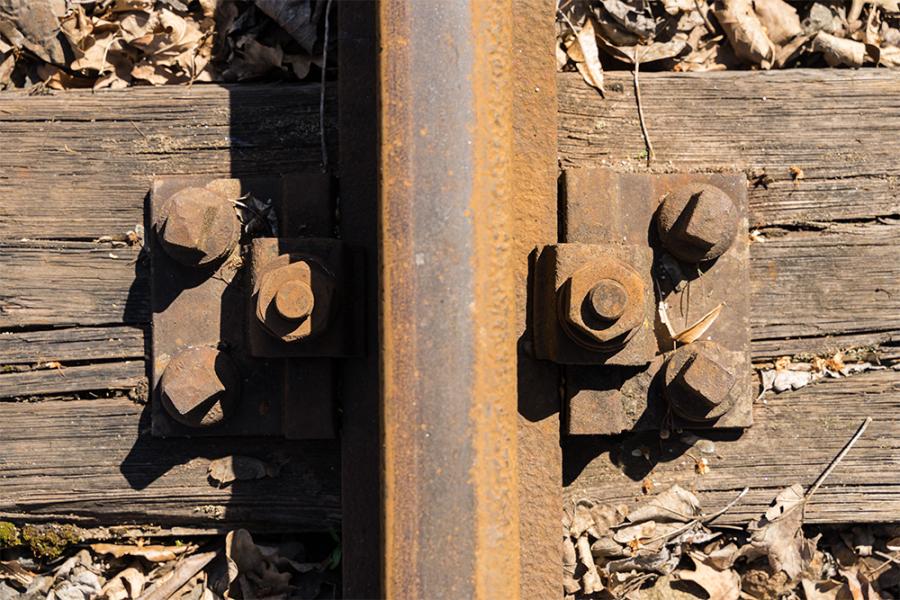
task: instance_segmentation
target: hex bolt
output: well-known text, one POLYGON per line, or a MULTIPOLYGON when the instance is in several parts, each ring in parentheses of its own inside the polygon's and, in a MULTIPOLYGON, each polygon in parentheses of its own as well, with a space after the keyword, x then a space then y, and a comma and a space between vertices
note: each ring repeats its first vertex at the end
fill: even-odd
POLYGON ((176 192, 162 206, 156 227, 161 245, 168 255, 180 263, 192 267, 202 267, 224 257, 232 250, 239 240, 240 230, 238 219, 231 204, 223 197, 205 188, 189 187, 176 192))
POLYGON ((289 320, 297 321, 307 317, 312 313, 315 301, 312 289, 307 283, 299 280, 289 280, 280 284, 275 294, 274 300, 275 308, 282 317, 289 320))
POLYGON ((235 412, 240 393, 240 379, 236 367, 227 355, 212 347, 192 347, 181 352, 171 359, 160 378, 159 389, 161 403, 169 415, 176 421, 189 427, 201 428, 213 426, 223 422, 235 412))
POLYGON ((280 257, 263 272, 255 286, 254 293, 256 297, 256 316, 260 324, 273 336, 285 342, 293 342, 313 337, 324 331, 328 327, 335 288, 334 277, 314 259, 307 257, 286 255, 280 257))
POLYGON ((586 349, 599 352, 610 352, 622 347, 638 332, 645 321, 645 287, 639 273, 627 263, 615 257, 613 253, 605 252, 574 272, 559 290, 557 310, 561 327, 573 341, 586 349))
POLYGON ((619 282, 612 279, 603 279, 594 286, 589 293, 589 298, 590 304, 594 312, 599 319, 610 322, 618 320, 624 313, 627 306, 628 296, 626 289, 619 282))
POLYGON ((716 419, 729 410, 733 404, 732 391, 737 381, 736 375, 725 359, 723 348, 712 342, 703 342, 679 348, 667 362, 665 370, 666 389, 665 393, 674 413, 690 421, 706 421, 716 419))
POLYGON ((657 226, 663 246, 676 257, 688 263, 700 263, 715 259, 723 254, 731 245, 736 237, 740 216, 732 199, 722 190, 710 184, 690 184, 676 189, 665 198, 657 214, 657 226))

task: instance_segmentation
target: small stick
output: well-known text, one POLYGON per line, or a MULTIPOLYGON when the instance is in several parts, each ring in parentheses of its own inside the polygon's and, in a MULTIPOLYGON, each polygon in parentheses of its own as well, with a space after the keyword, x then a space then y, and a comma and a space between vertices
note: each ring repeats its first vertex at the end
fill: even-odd
POLYGON ((654 152, 645 121, 642 105, 639 82, 639 67, 640 61, 638 55, 638 51, 636 46, 634 54, 634 59, 633 80, 638 113, 641 129, 647 152, 647 166, 649 166, 654 156, 654 152))
POLYGON ((332 2, 332 0, 327 0, 324 17, 323 57, 320 96, 320 124, 320 133, 322 164, 322 171, 327 173, 328 165, 328 160, 326 140, 325 121, 325 111, 326 79, 328 51, 329 27, 329 18, 332 2))
POLYGON ((880 576, 887 566, 894 564, 900 565, 900 559, 895 555, 891 555, 878 551, 874 551, 874 554, 886 559, 882 564, 872 570, 869 574, 872 580, 880 576))
POLYGON ((212 551, 191 556, 185 559, 178 564, 170 576, 154 585, 139 596, 139 600, 165 600, 169 598, 217 556, 222 551, 212 551))
POLYGON ((863 434, 873 419, 871 417, 867 417, 854 435, 817 479, 811 487, 806 493, 804 499, 804 503, 809 501, 810 497, 814 494, 838 464, 847 454, 863 434))
POLYGON ((695 0, 695 5, 698 12, 704 21, 704 25, 707 30, 710 34, 714 34, 717 32, 708 17, 708 14, 703 11, 701 5, 700 0, 695 0))
POLYGON ((729 510, 741 500, 749 491, 749 487, 745 487, 738 495, 722 509, 708 516, 704 516, 699 519, 695 519, 687 523, 682 527, 672 532, 652 539, 644 543, 644 545, 649 545, 662 540, 667 540, 675 537, 697 525, 701 524, 705 524, 717 518, 729 510))

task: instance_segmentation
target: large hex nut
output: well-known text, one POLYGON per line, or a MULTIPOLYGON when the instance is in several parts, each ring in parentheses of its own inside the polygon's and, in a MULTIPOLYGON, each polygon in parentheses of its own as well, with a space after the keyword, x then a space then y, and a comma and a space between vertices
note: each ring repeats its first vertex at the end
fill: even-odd
POLYGON ((740 378, 740 358, 739 354, 728 351, 718 344, 710 341, 702 341, 686 345, 674 351, 667 361, 664 368, 665 395, 674 413, 685 420, 696 422, 706 422, 718 419, 730 411, 740 398, 743 388, 737 384, 740 378))
POLYGON ((156 221, 155 226, 162 247, 173 259, 187 266, 202 267, 223 258, 230 253, 239 240, 240 226, 232 204, 227 199, 208 189, 199 187, 189 187, 176 192, 163 203, 156 221))
POLYGON ((285 342, 292 342, 312 338, 327 329, 333 308, 335 292, 335 276, 313 258, 293 255, 287 256, 282 255, 268 264, 255 289, 257 319, 269 333, 285 342))
POLYGON ((558 310, 561 324, 568 335, 578 344, 593 350, 609 350, 621 347, 636 333, 646 318, 644 297, 645 288, 639 273, 627 264, 611 256, 605 256, 577 270, 560 290, 558 310))
POLYGON ((231 359, 225 354, 214 348, 202 346, 189 348, 178 353, 170 360, 161 377, 159 387, 161 404, 172 418, 183 425, 200 428, 213 426, 224 422, 235 412, 240 396, 240 377, 231 359))
POLYGON ((710 184, 692 183, 681 186, 668 195, 662 203, 657 214, 657 225, 661 241, 668 251, 681 260, 691 263, 698 263, 713 260, 725 252, 732 244, 737 234, 740 215, 732 199, 722 190, 710 184))

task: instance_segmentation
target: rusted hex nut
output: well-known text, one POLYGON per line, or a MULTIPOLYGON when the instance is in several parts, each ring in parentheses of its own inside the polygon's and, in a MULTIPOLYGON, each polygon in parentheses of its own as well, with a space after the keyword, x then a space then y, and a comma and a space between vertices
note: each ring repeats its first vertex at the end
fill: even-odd
POLYGON ((313 259, 293 257, 278 257, 282 260, 274 264, 263 273, 254 292, 256 296, 256 315, 259 321, 269 333, 285 342, 292 342, 313 337, 326 329, 329 321, 335 289, 334 279, 326 269, 313 259))
POLYGON ((240 396, 240 378, 236 368, 230 358, 225 354, 212 347, 191 347, 174 356, 165 369, 160 380, 160 399, 164 408, 175 421, 190 427, 209 427, 223 422, 234 413, 240 396))
POLYGON ((689 184, 676 189, 665 198, 657 214, 657 224, 662 244, 673 255, 686 262, 697 263, 713 260, 726 252, 736 238, 739 221, 739 213, 733 201, 724 191, 710 184, 689 184))
POLYGON ((202 267, 222 258, 230 253, 239 240, 240 226, 232 204, 221 196, 205 188, 192 187, 179 190, 163 203, 155 225, 162 246, 168 255, 185 266, 202 267))
POLYGON ((675 351, 666 364, 664 373, 665 383, 665 394, 675 414, 689 421, 700 422, 715 420, 729 411, 737 400, 735 393, 737 375, 725 352, 719 345, 712 342, 699 342, 682 347, 675 351))
POLYGON ((645 287, 639 274, 627 264, 611 256, 605 256, 583 267, 574 273, 560 290, 558 309, 561 323, 565 331, 576 343, 591 350, 608 351, 621 347, 633 336, 645 319, 645 287))

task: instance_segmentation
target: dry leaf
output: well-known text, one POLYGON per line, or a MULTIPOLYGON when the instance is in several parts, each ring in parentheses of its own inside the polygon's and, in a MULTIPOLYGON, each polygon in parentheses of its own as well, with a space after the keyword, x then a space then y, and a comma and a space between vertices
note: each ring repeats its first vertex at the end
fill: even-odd
POLYGON ((782 570, 793 580, 803 571, 803 560, 801 554, 801 549, 803 538, 801 531, 803 515, 803 505, 805 501, 803 488, 797 483, 780 492, 764 515, 747 526, 751 534, 750 543, 741 549, 741 556, 747 556, 751 560, 757 557, 765 556, 773 570, 782 570))
POLYGON ((604 588, 593 558, 589 541, 587 535, 581 535, 576 542, 576 547, 580 564, 584 567, 585 571, 582 577, 582 589, 585 594, 591 594, 602 591, 604 588))
POLYGON ((592 19, 587 19, 582 27, 575 32, 575 38, 567 47, 568 56, 575 62, 576 67, 586 83, 599 90, 601 94, 605 94, 603 70, 599 58, 596 39, 592 19))
MULTIPOLYGON (((312 53, 317 37, 317 27, 318 19, 313 19, 312 9, 309 0, 254 0, 257 7, 277 23, 300 44, 307 53, 312 53)), ((317 10, 321 10, 321 6, 317 6, 317 10)))
POLYGON ((123 570, 117 574, 104 585, 100 592, 102 597, 106 600, 127 600, 139 598, 147 580, 138 563, 123 570))
POLYGON ((656 23, 652 16, 648 16, 642 11, 637 10, 632 6, 622 0, 600 0, 600 3, 609 15, 620 25, 625 29, 639 38, 644 40, 649 39, 653 36, 656 31, 656 23))
POLYGON ((700 503, 696 496, 677 485, 673 486, 637 508, 628 515, 627 520, 632 523, 640 523, 645 521, 672 522, 687 522, 700 515, 700 503))
POLYGON ((847 66, 857 68, 863 65, 866 55, 866 49, 865 44, 846 38, 842 38, 820 31, 813 40, 813 51, 822 52, 827 64, 832 67, 841 66, 847 66))
POLYGON ((703 561, 703 555, 699 553, 689 553, 694 563, 695 569, 691 571, 686 570, 676 571, 675 576, 680 579, 694 582, 702 587, 709 595, 709 599, 724 600, 736 600, 740 597, 741 585, 741 578, 735 571, 728 569, 720 571, 707 565, 703 561))
POLYGON ((563 581, 564 589, 567 594, 573 594, 577 592, 581 589, 581 585, 575 578, 575 574, 577 567, 577 552, 572 538, 567 535, 563 539, 562 553, 563 575, 563 581))
POLYGON ((281 469, 276 465, 268 463, 256 458, 243 456, 227 456, 210 462, 208 469, 208 477, 223 487, 235 481, 241 481, 261 479, 267 477, 276 477, 281 469))
POLYGON ((133 545, 120 545, 114 544, 98 543, 90 546, 93 551, 102 554, 108 554, 118 558, 125 556, 140 557, 152 562, 164 562, 175 559, 179 555, 185 553, 191 546, 133 545))
POLYGON ((790 175, 793 180, 800 180, 804 179, 805 175, 803 170, 797 166, 793 165, 789 167, 789 171, 790 175))
POLYGON ((737 56, 765 68, 769 68, 774 60, 775 54, 775 46, 767 35, 763 26, 753 7, 751 0, 720 0, 714 12, 715 16, 726 33, 737 56))
POLYGON ((775 44, 781 45, 786 43, 802 32, 802 26, 796 9, 783 0, 753 0, 753 7, 758 18, 765 30, 767 37, 775 44))
POLYGON ((675 341, 682 344, 688 344, 693 342, 700 338, 712 325, 718 317, 726 303, 720 303, 702 317, 694 324, 683 331, 674 336, 675 341))

